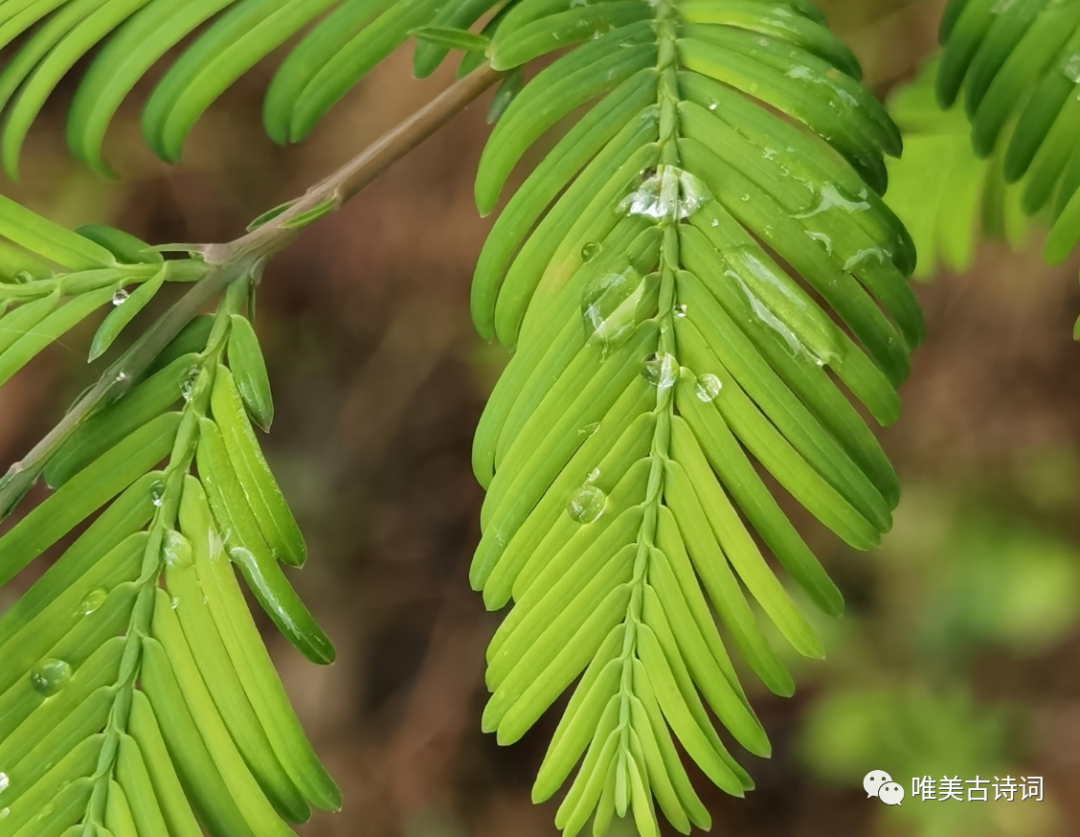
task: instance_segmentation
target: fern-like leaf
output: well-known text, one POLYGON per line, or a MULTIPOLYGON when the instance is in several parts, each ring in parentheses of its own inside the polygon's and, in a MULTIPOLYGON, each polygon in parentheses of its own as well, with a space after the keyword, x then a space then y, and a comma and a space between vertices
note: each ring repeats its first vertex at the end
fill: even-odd
POLYGON ((950 108, 964 92, 964 110, 971 123, 973 148, 981 158, 1002 147, 1004 179, 1011 184, 1023 178, 1022 207, 1030 216, 1046 210, 1052 223, 1043 254, 1052 263, 1063 261, 1080 237, 1080 155, 1076 141, 1080 123, 1080 4, 1053 0, 1023 0, 1005 5, 989 0, 952 0, 941 25, 940 40, 944 47, 937 85, 940 105, 950 108), (1015 120, 1015 129, 1006 136, 1006 129, 1015 120))
POLYGON ((642 836, 659 834, 654 802, 678 830, 709 826, 709 817, 679 760, 676 739, 713 782, 735 796, 754 785, 715 731, 707 706, 745 750, 767 756, 770 746, 735 673, 729 642, 768 689, 789 696, 795 685, 765 636, 754 603, 800 654, 822 657, 822 642, 760 550, 754 532, 815 604, 829 615, 841 612, 842 597, 787 517, 759 468, 854 548, 869 549, 889 527, 898 492, 895 473, 841 384, 883 425, 899 416, 896 388, 909 372, 909 353, 924 335, 921 313, 905 281, 916 261, 911 239, 879 196, 887 186, 883 153, 900 153, 900 134, 882 107, 859 85, 859 66, 810 2, 738 0, 520 0, 492 33, 491 62, 506 71, 565 46, 581 44, 535 76, 502 114, 482 158, 475 191, 482 212, 492 211, 509 175, 532 144, 580 106, 590 107, 508 201, 480 257, 471 300, 477 328, 516 350, 482 417, 474 449, 474 471, 487 492, 471 580, 492 609, 515 603, 489 648, 484 727, 505 744, 518 740, 580 675, 533 789, 536 800, 549 798, 579 766, 555 821, 570 836, 590 820, 599 836, 614 816, 631 813, 642 836))
POLYGON ((970 268, 980 235, 1004 239, 1015 252, 1023 249, 1031 226, 1022 206, 1022 188, 1005 183, 1003 170, 1005 143, 999 143, 988 159, 977 158, 971 145, 969 124, 961 111, 941 111, 935 96, 938 60, 927 61, 914 81, 900 88, 889 101, 889 111, 904 135, 904 156, 888 162, 890 186, 886 201, 910 232, 917 248, 918 260, 914 274, 918 278, 931 278, 940 262, 957 274, 970 268))
MULTIPOLYGON (((148 143, 163 160, 178 161, 187 135, 204 111, 247 70, 321 17, 283 59, 267 93, 264 115, 265 129, 277 143, 301 141, 318 121, 379 62, 407 40, 410 31, 426 24, 469 27, 502 1, 496 0, 254 0, 11 0, 0 5, 0 51, 25 32, 27 38, 0 73, 0 113, 6 116, 0 135, 0 157, 7 172, 15 177, 22 145, 44 102, 62 78, 80 59, 101 44, 76 92, 67 129, 68 144, 76 156, 100 172, 109 172, 101 152, 105 134, 119 107, 143 76, 183 39, 202 26, 197 38, 174 60, 147 100, 143 114, 143 132, 148 143)), ((447 49, 425 43, 416 52, 418 74, 431 73, 447 54, 447 49)))
MULTIPOLYGON (((297 597, 277 563, 302 564, 306 554, 302 537, 259 449, 248 415, 266 426, 273 412, 264 362, 242 309, 250 282, 238 279, 225 293, 217 314, 195 320, 118 399, 83 419, 44 466, 44 478, 55 491, 0 538, 0 585, 6 584, 77 527, 98 516, 0 620, 0 837, 71 835, 210 837, 285 837, 316 808, 340 808, 340 793, 306 741, 247 607, 233 566, 286 637, 315 663, 332 662, 334 649, 297 597)), ((138 308, 169 279, 192 281, 205 271, 202 262, 165 261, 144 244, 116 230, 93 226, 76 235, 0 198, 0 296, 6 311, 0 321, 0 366, 4 378, 77 321, 113 302, 95 340, 96 351, 129 323, 126 306, 138 308)))

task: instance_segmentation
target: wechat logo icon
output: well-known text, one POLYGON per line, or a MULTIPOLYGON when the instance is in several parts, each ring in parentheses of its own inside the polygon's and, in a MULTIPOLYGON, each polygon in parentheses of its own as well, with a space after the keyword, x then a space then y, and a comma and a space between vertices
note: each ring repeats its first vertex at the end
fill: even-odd
POLYGON ((893 781, 889 774, 880 770, 873 770, 864 777, 863 786, 868 798, 877 796, 883 804, 899 806, 904 798, 905 792, 903 786, 893 781))

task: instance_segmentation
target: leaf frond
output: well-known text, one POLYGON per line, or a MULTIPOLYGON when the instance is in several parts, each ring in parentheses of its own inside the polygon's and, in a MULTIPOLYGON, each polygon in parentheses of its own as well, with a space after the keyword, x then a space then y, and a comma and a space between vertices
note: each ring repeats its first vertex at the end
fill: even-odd
POLYGON ((1080 78, 1080 8, 1077 4, 1037 0, 1000 6, 990 0, 952 0, 939 33, 943 51, 937 79, 938 102, 949 109, 963 96, 963 110, 971 124, 971 141, 976 154, 983 158, 1001 152, 1003 177, 1008 184, 1023 180, 1021 205, 1026 215, 1047 214, 1051 223, 1043 254, 1051 264, 1064 260, 1080 238, 1080 157, 1075 140, 1080 123, 1080 99, 1075 95, 1080 78))
MULTIPOLYGON (((0 780, 2 837, 78 834, 285 837, 315 809, 337 810, 341 794, 306 739, 248 609, 238 574, 288 640, 317 664, 333 662, 334 648, 296 594, 278 562, 299 567, 307 557, 303 537, 264 458, 251 422, 268 428, 274 414, 265 363, 244 308, 250 280, 230 284, 216 313, 194 320, 121 397, 85 418, 45 464, 44 477, 54 492, 0 537, 0 585, 4 585, 79 527, 90 524, 0 620, 0 780)), ((0 297, 15 304, 0 320, 0 369, 10 369, 90 312, 114 302, 94 341, 95 352, 131 321, 116 314, 146 301, 185 261, 167 261, 143 243, 105 227, 69 233, 14 205, 0 201, 0 230, 31 259, 55 261, 58 270, 0 284, 0 297)))
POLYGON ((527 150, 572 113, 579 116, 506 202, 479 259, 472 292, 472 313, 479 332, 516 350, 481 419, 474 447, 474 472, 487 492, 470 580, 492 610, 514 603, 488 650, 486 728, 504 745, 518 740, 567 688, 574 690, 536 780, 534 800, 545 800, 570 781, 555 822, 569 836, 591 821, 598 836, 615 816, 633 816, 641 835, 659 835, 656 806, 679 831, 709 827, 709 817, 680 762, 676 741, 718 787, 739 796, 754 785, 710 720, 710 710, 744 750, 765 757, 771 748, 736 673, 743 664, 775 694, 790 695, 795 685, 762 628, 763 616, 799 654, 822 657, 823 644, 781 576, 789 577, 825 614, 839 614, 843 598, 784 511, 781 494, 788 493, 851 546, 869 550, 889 528, 899 492, 895 474, 848 392, 882 425, 896 420, 910 351, 923 339, 922 315, 906 282, 916 262, 913 241, 881 197, 888 180, 883 155, 901 152, 901 135, 884 109, 860 84, 858 64, 810 3, 743 0, 600 1, 522 0, 509 8, 491 35, 490 61, 504 71, 568 46, 504 108, 481 160, 475 190, 481 212, 491 212, 527 150))

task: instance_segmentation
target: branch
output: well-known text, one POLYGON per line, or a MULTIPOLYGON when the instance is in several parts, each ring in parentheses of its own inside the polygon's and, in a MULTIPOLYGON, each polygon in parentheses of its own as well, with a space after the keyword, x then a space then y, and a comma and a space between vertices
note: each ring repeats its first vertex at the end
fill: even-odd
POLYGON ((318 184, 314 186, 279 215, 236 240, 223 244, 193 245, 186 249, 201 255, 205 265, 203 277, 138 341, 102 375, 98 382, 54 428, 0 479, 0 522, 9 515, 38 479, 48 461, 87 418, 103 407, 123 397, 167 345, 211 301, 235 280, 261 271, 267 260, 290 244, 314 218, 339 208, 400 159, 432 135, 495 83, 503 75, 486 64, 453 85, 318 184))

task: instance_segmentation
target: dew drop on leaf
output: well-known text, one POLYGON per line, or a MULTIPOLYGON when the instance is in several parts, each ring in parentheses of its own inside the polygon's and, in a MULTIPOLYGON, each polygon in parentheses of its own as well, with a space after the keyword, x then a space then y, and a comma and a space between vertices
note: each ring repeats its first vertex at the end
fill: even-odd
POLYGON ((71 666, 66 661, 49 658, 42 661, 31 670, 30 677, 31 686, 34 690, 45 697, 49 697, 58 693, 70 679, 72 674, 71 666))
POLYGON ((3 773, 0 773, 0 793, 2 793, 8 788, 10 783, 7 775, 3 773))
POLYGON ((586 262, 590 261, 598 255, 602 248, 602 245, 597 242, 589 242, 582 246, 581 254, 582 260, 586 262))
POLYGON ((0 810, 0 820, 5 819, 10 813, 10 808, 4 808, 0 810))
POLYGON ((651 384, 661 390, 667 389, 673 386, 678 378, 679 372, 679 366, 675 358, 669 354, 654 354, 645 359, 641 375, 651 384))
POLYGON ((607 496, 602 490, 594 485, 586 484, 573 493, 567 507, 567 511, 570 517, 578 523, 587 524, 596 521, 603 513, 606 506, 607 496))
POLYGON ((655 173, 645 179, 638 189, 626 197, 620 205, 620 209, 625 215, 645 217, 660 221, 678 221, 691 217, 712 199, 712 195, 704 183, 694 175, 675 166, 666 165, 658 167, 655 173))
POLYGON ((603 346, 605 356, 628 339, 641 318, 639 312, 645 293, 645 286, 640 275, 632 267, 621 273, 611 273, 596 278, 588 284, 582 295, 581 312, 586 339, 598 341, 603 346))
POLYGON ((1063 67, 1063 72, 1068 79, 1077 84, 1080 84, 1080 53, 1069 56, 1063 67))
POLYGON ((77 611, 77 615, 85 616, 93 613, 99 609, 106 600, 108 595, 106 590, 99 588, 88 592, 81 602, 77 611))
POLYGON ((126 290, 120 289, 115 292, 111 301, 113 306, 117 307, 125 303, 128 299, 130 295, 126 290))
POLYGON ((719 394, 723 385, 716 375, 707 373, 698 377, 695 389, 697 397, 703 402, 708 403, 713 401, 719 394))
POLYGON ((879 265, 883 265, 891 258, 889 253, 883 249, 878 247, 874 247, 860 250, 850 257, 844 264, 843 269, 849 272, 870 259, 875 259, 879 265))
POLYGON ((827 234, 810 230, 806 230, 806 235, 815 241, 820 242, 825 249, 827 255, 831 256, 833 249, 832 240, 827 234))
POLYGON ((170 566, 186 567, 192 565, 192 548, 190 542, 180 533, 174 530, 168 530, 165 534, 162 549, 162 553, 165 563, 170 566))
POLYGON ((684 303, 676 305, 674 311, 676 318, 685 318, 687 314, 687 305, 684 303))
POLYGON ((190 402, 194 394, 200 373, 198 367, 193 367, 185 377, 181 384, 181 393, 185 402, 190 402))
POLYGON ((163 499, 165 491, 165 484, 161 481, 156 481, 151 487, 151 496, 152 504, 156 507, 161 507, 163 503, 163 499))
POLYGON ((578 430, 580 436, 590 437, 596 432, 599 427, 599 422, 593 422, 578 430))

